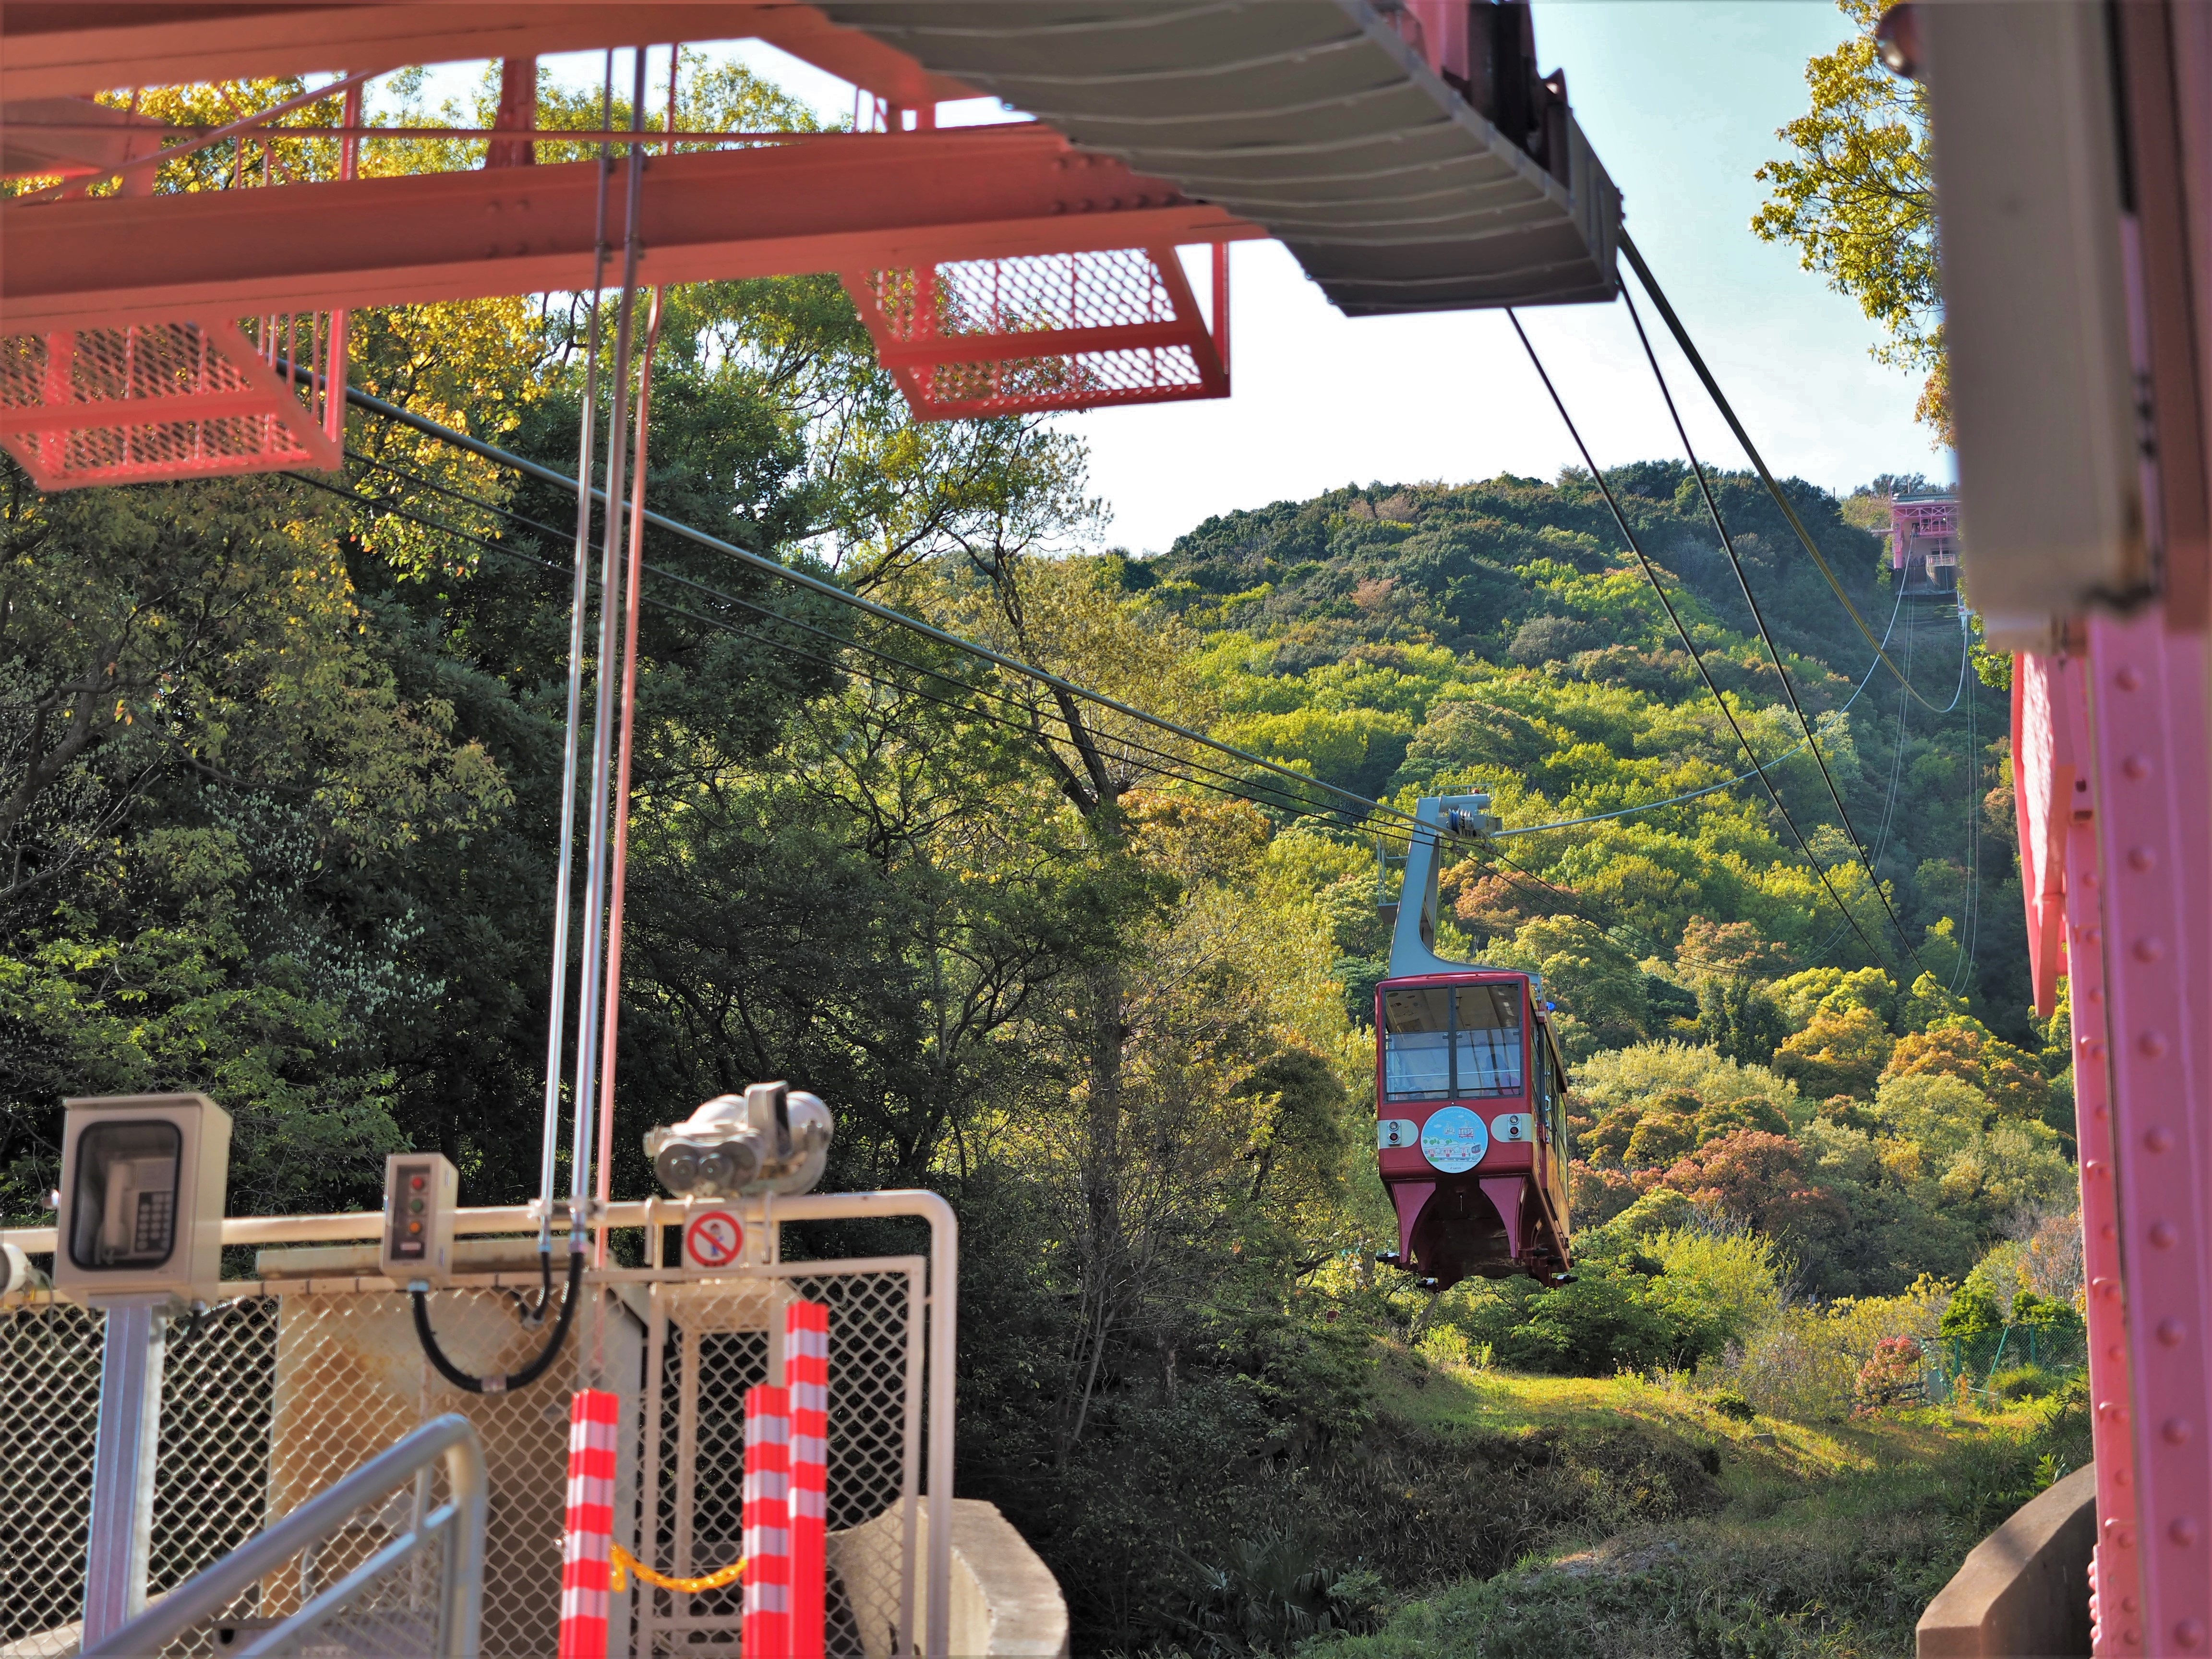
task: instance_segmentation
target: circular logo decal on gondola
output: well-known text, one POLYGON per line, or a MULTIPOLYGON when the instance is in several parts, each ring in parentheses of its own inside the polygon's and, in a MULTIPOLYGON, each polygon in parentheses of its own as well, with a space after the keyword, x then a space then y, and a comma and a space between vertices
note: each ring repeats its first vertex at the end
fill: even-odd
POLYGON ((1421 1132, 1420 1148, 1427 1162, 1444 1173, 1462 1173, 1479 1164, 1486 1152, 1489 1136, 1483 1121, 1476 1113, 1462 1107, 1452 1106, 1439 1109, 1428 1118, 1421 1132))

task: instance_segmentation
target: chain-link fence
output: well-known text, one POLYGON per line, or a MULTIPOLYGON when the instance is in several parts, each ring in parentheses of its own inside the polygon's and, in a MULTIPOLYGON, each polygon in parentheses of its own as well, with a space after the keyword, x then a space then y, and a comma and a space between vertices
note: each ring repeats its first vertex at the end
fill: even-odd
MULTIPOLYGON (((913 1632, 922 1355, 919 1324, 923 1266, 919 1259, 886 1270, 841 1273, 833 1264, 802 1264, 752 1279, 652 1284, 645 1355, 643 1445, 648 1451, 635 1553, 665 1573, 690 1577, 711 1572, 741 1555, 744 1391, 779 1372, 785 1307, 799 1299, 827 1305, 830 1327, 827 1520, 831 1534, 828 1653, 908 1652, 913 1632)), ((634 1609, 640 1656, 720 1651, 738 1640, 742 1590, 735 1586, 701 1595, 645 1589, 634 1609)))
POLYGON ((2067 1379, 2087 1369, 2087 1330, 2079 1322, 2012 1323, 1970 1334, 1940 1337, 1927 1346, 1926 1395, 1931 1401, 1962 1402, 1973 1398, 2000 1404, 2052 1391, 2067 1379))
MULTIPOLYGON (((743 1391, 780 1372, 784 1306, 803 1297, 830 1308, 830 1653, 911 1652, 917 1597, 916 1505, 921 1446, 924 1261, 919 1257, 756 1267, 711 1281, 670 1269, 594 1273, 572 1355, 543 1384, 507 1394, 468 1395, 442 1382, 422 1356, 408 1297, 381 1279, 259 1279, 193 1320, 172 1322, 166 1346, 148 1588, 155 1595, 190 1577, 436 1415, 460 1411, 480 1435, 490 1483, 482 1620, 484 1659, 551 1654, 558 1628, 569 1383, 584 1366, 623 1401, 616 1540, 648 1564, 685 1577, 725 1565, 742 1553, 743 1391)), ((80 1614, 102 1343, 99 1316, 41 1294, 0 1306, 0 1659, 65 1646, 80 1614)), ((288 1614, 406 1528, 416 1498, 404 1492, 321 1547, 168 1649, 178 1655, 227 1651, 231 1637, 288 1614)), ((545 1340, 547 1326, 526 1322, 520 1286, 535 1277, 512 1273, 461 1281, 429 1297, 430 1321, 452 1361, 476 1376, 519 1370, 545 1340)), ((617 1612, 613 1650, 645 1656, 737 1652, 739 1591, 683 1595, 639 1587, 631 1592, 635 1630, 617 1612)), ((435 1604, 435 1588, 406 1580, 372 1604, 385 1653, 416 1650, 409 1620, 435 1604)))

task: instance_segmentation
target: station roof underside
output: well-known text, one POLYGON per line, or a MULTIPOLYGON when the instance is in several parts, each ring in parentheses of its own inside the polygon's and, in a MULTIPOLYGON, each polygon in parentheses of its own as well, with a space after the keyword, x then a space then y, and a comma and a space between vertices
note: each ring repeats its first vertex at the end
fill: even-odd
MULTIPOLYGON (((1367 0, 836 0, 817 6, 736 0, 614 0, 590 4, 42 3, 0 7, 0 100, 82 95, 114 88, 559 52, 647 41, 760 39, 903 107, 989 94, 1030 112, 1104 167, 1078 196, 1096 219, 1072 246, 1105 246, 1108 224, 1133 209, 1130 243, 1278 236, 1339 307, 1352 314, 1606 300, 1613 292, 1618 196, 1571 120, 1568 155, 1550 171, 1498 133, 1367 0), (1100 193, 1110 173, 1130 191, 1100 193)), ((19 242, 0 299, 0 325, 52 326, 168 304, 163 295, 115 283, 95 304, 65 304, 52 279, 91 270, 115 249, 89 216, 158 220, 176 209, 219 217, 216 206, 164 198, 0 209, 15 235, 56 242, 50 259, 19 242), (18 284, 46 265, 44 297, 18 284)), ((471 226, 450 249, 425 246, 406 254, 405 297, 526 290, 573 280, 570 258, 541 259, 483 242, 471 226), (448 272, 464 263, 504 266, 453 287, 448 272)), ((398 180, 286 185, 246 216, 302 212, 333 225, 398 180)), ((224 290, 267 245, 243 222, 234 257, 166 258, 161 287, 224 290)), ((321 304, 394 302, 372 248, 356 281, 329 261, 296 298, 321 304)), ((892 238, 913 252, 969 258, 1025 251, 996 228, 976 238, 924 212, 921 239, 892 238)), ((714 258, 684 258, 659 281, 806 266, 797 246, 711 273, 714 258)), ((672 185, 684 173, 708 157, 676 156, 656 163, 656 178, 672 185)), ((791 166, 725 158, 733 175, 791 166)))

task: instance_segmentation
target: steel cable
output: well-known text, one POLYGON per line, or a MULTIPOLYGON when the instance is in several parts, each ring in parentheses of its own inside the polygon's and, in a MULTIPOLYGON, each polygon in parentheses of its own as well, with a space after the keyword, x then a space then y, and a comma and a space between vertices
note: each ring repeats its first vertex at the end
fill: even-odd
MULTIPOLYGON (((1623 297, 1636 331, 1698 483, 1707 511, 1792 713, 1803 732, 1844 832, 1907 956, 1924 972, 1928 970, 1897 915, 1856 830, 1810 720, 1806 714, 1722 515, 1632 297, 1623 289, 1623 297)), ((1853 607, 1851 614, 1882 661, 1889 661, 1886 651, 1853 607)), ((1906 675, 1890 665, 1907 693, 1925 703, 1906 675)))
POLYGON ((1508 307, 1505 313, 1591 475, 1627 545, 1638 561, 1648 583, 1683 644, 1715 704, 1718 707, 1822 886, 1878 962, 1883 954, 1859 925, 1796 823, 1731 708, 1714 681, 1685 624, 1681 620, 1571 417, 1514 309, 1508 307))

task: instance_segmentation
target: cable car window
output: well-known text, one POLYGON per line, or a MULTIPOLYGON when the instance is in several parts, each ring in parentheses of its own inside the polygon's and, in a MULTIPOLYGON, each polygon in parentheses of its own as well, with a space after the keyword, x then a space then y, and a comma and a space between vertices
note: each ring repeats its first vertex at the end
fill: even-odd
POLYGON ((1515 985, 1480 985, 1457 988, 1455 1028, 1456 1093, 1462 1095, 1520 1094, 1522 1089, 1522 1056, 1520 995, 1515 985))
POLYGON ((1409 988, 1388 989, 1384 1000, 1386 1030, 1384 1042, 1386 1097, 1394 1100, 1446 1099, 1450 1094, 1449 1006, 1448 992, 1443 988, 1409 988))

